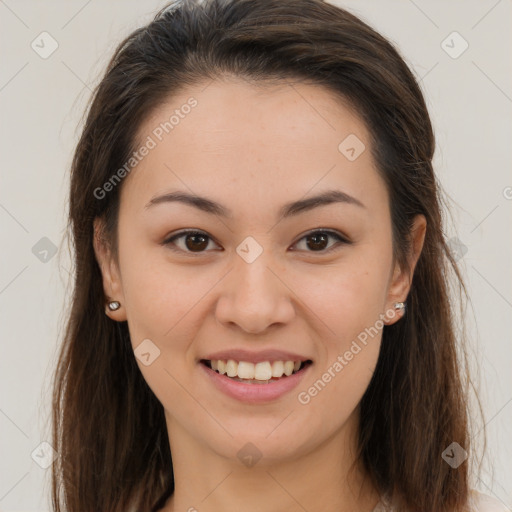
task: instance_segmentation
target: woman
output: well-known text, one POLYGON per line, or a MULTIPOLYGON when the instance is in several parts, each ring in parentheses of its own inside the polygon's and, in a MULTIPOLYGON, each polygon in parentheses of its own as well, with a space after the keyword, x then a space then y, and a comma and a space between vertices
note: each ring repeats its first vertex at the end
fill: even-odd
POLYGON ((439 187, 433 172, 434 135, 424 100, 414 76, 391 44, 358 18, 321 0, 215 0, 173 3, 120 44, 93 98, 71 168, 70 223, 76 255, 76 277, 73 303, 54 385, 54 445, 60 456, 53 469, 53 503, 55 511, 342 511, 487 511, 486 498, 470 492, 467 456, 470 452, 464 360, 459 362, 447 281, 451 274, 463 286, 443 235, 439 187))

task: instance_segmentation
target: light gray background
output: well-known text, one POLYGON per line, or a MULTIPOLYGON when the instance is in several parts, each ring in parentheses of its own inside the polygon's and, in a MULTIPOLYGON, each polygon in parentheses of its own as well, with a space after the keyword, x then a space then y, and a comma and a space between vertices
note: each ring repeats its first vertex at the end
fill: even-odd
MULTIPOLYGON (((1 336, 0 379, 0 511, 49 511, 49 469, 43 469, 32 459, 46 461, 51 450, 39 443, 50 441, 48 424, 50 380, 62 331, 70 285, 66 282, 71 265, 63 239, 69 166, 78 133, 76 129, 91 91, 116 45, 131 31, 150 20, 163 1, 28 1, 0 0, 0 39, 2 60, 0 72, 1 156, 0 216, 1 236, 0 292, 1 336), (56 51, 45 60, 30 47, 33 41, 43 47, 40 34, 45 30, 59 43, 56 51), (42 252, 41 239, 46 236, 59 250, 56 256, 42 252)), ((512 190, 511 159, 512 124, 511 34, 512 6, 510 0, 450 1, 403 0, 367 1, 338 2, 367 21, 396 44, 421 81, 435 127, 437 142, 435 165, 441 183, 453 201, 453 222, 446 226, 448 237, 457 237, 453 246, 461 258, 473 306, 466 318, 473 362, 481 368, 480 388, 487 424, 489 445, 482 478, 473 485, 512 507, 512 345, 511 228, 512 190), (454 58, 466 40, 469 46, 465 52, 454 58), (456 30, 462 38, 451 35, 456 30)))

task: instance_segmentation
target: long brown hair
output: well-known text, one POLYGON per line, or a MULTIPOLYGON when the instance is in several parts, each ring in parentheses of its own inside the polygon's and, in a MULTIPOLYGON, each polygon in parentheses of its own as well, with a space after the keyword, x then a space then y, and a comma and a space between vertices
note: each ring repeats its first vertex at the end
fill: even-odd
POLYGON ((432 166, 435 142, 429 114, 417 80, 393 45, 357 17, 338 7, 320 0, 196 0, 172 3, 158 13, 152 22, 129 35, 118 47, 90 102, 83 130, 72 161, 69 203, 69 224, 75 256, 74 286, 71 307, 53 383, 53 445, 59 456, 52 467, 52 502, 55 512, 114 512, 158 510, 174 490, 172 461, 163 408, 142 377, 131 347, 127 322, 115 323, 103 313, 106 299, 93 247, 93 220, 100 216, 106 223, 104 238, 117 259, 117 225, 120 185, 101 198, 96 193, 129 158, 137 146, 136 132, 150 113, 177 90, 228 73, 254 81, 294 79, 326 87, 355 108, 370 130, 372 154, 389 192, 395 258, 407 269, 412 219, 419 213, 427 218, 426 242, 416 267, 404 319, 384 328, 381 349, 374 375, 360 403, 359 457, 379 492, 390 497, 399 509, 426 512, 463 511, 468 495, 468 462, 454 469, 440 455, 454 440, 469 452, 467 380, 464 350, 457 346, 448 280, 451 276, 465 294, 462 278, 444 238, 442 212, 443 200, 432 166))

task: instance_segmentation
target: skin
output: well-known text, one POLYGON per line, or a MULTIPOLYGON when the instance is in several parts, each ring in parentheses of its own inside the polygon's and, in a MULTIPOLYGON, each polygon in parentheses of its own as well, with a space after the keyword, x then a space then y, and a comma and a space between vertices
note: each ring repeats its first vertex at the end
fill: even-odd
MULTIPOLYGON (((101 221, 96 219, 95 249, 107 296, 122 303, 119 311, 106 313, 115 321, 128 321, 133 349, 149 338, 161 353, 148 367, 137 360, 141 373, 165 409, 176 484, 175 492, 163 507, 164 512, 238 510, 249 512, 372 511, 380 498, 354 456, 359 416, 358 406, 375 369, 381 342, 381 329, 308 404, 300 404, 296 394, 307 389, 347 350, 358 335, 407 297, 415 265, 423 245, 426 223, 422 215, 415 220, 408 273, 393 262, 390 212, 387 191, 372 159, 368 131, 357 113, 322 87, 306 84, 256 85, 231 77, 189 87, 158 108, 138 130, 141 142, 192 95, 199 103, 136 167, 122 184, 119 220, 119 263, 100 240, 101 221), (234 400, 212 387, 197 361, 211 352, 231 348, 258 350, 276 348, 296 352, 314 361, 308 376, 295 389, 272 403, 253 405, 234 400), (341 190, 359 200, 365 207, 344 203, 326 205, 277 222, 276 214, 282 205, 330 189, 341 190), (211 215, 179 202, 144 208, 153 197, 178 189, 210 198, 233 210, 233 219, 211 215), (184 228, 200 230, 210 236, 198 252, 192 252, 199 242, 184 237, 175 241, 176 252, 161 243, 184 228), (337 148, 349 134, 355 134, 367 147, 355 161, 349 161, 337 148), (264 251, 253 263, 247 263, 235 250, 248 235, 254 238, 264 251), (320 227, 338 232, 353 243, 341 244, 331 237, 318 250, 307 233, 320 227), (252 468, 242 464, 236 453, 250 441, 263 456, 252 468)), ((388 325, 400 320, 402 312, 384 319, 388 325)))

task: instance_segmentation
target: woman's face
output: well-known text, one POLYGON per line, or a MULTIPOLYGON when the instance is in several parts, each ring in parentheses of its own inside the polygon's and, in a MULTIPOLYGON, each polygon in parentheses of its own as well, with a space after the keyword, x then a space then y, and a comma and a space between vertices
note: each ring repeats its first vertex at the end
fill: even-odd
MULTIPOLYGON (((390 314, 395 301, 406 300, 411 274, 402 273, 393 263, 391 225, 387 191, 372 159, 368 132, 360 118, 321 87, 303 84, 257 87, 239 79, 191 86, 162 106, 140 127, 136 165, 122 184, 118 231, 119 266, 107 264, 109 254, 95 244, 108 296, 121 303, 121 310, 107 313, 116 321, 127 320, 139 370, 165 409, 170 438, 234 460, 253 450, 267 461, 296 457, 308 453, 335 435, 340 439, 356 429, 358 404, 369 383, 377 361, 383 324, 398 321, 402 313, 390 314), (296 374, 260 384, 240 382, 206 367, 204 360, 241 360, 240 374, 264 379, 267 371, 283 372, 280 361, 312 361, 296 374), (195 202, 164 199, 170 193, 203 197, 195 202), (200 235, 186 235, 168 240, 183 230, 200 231, 200 235), (310 201, 328 192, 332 201, 310 201)), ((421 249, 424 224, 419 219, 415 248, 421 249)), ((237 371, 237 365, 227 364, 229 372, 237 371)))

